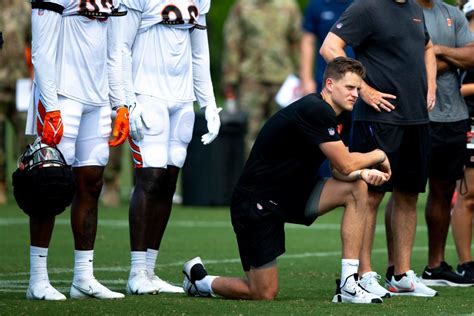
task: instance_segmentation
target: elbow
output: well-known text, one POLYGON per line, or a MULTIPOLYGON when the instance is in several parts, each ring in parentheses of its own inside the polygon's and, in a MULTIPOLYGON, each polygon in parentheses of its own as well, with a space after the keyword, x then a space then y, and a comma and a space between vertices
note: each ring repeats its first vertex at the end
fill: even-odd
POLYGON ((353 171, 358 170, 355 165, 355 164, 349 161, 347 162, 346 162, 335 168, 339 171, 339 172, 346 176, 347 176, 353 172, 353 171))

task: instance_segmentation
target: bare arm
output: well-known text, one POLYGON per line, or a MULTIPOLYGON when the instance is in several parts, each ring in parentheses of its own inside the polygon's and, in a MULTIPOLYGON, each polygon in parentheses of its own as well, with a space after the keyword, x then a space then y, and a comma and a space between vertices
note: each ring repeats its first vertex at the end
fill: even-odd
POLYGON ((434 108, 436 100, 436 88, 437 90, 436 84, 437 68, 436 57, 434 53, 433 43, 430 40, 425 47, 425 52, 424 56, 427 79, 428 88, 427 97, 427 108, 429 112, 434 108))
POLYGON ((304 32, 301 39, 300 48, 300 71, 301 85, 302 91, 305 95, 309 93, 316 92, 317 88, 313 73, 314 65, 315 54, 316 36, 313 34, 308 32, 304 32))
POLYGON ((474 69, 474 42, 469 42, 466 46, 462 47, 451 47, 440 45, 434 45, 433 49, 436 57, 446 61, 448 63, 459 69, 474 69))
POLYGON ((467 84, 463 84, 461 87, 461 93, 464 97, 469 96, 470 96, 474 95, 474 83, 469 83, 467 84))
POLYGON ((389 180, 389 176, 388 174, 376 169, 363 169, 352 172, 348 175, 341 174, 337 169, 332 168, 333 177, 339 180, 349 182, 355 181, 360 179, 364 181, 369 184, 377 186, 381 185, 389 180))

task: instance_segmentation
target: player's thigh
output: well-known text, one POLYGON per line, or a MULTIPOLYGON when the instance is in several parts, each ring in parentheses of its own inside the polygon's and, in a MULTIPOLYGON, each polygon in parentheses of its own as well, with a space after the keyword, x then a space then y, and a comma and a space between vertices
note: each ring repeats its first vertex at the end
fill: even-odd
POLYGON ((79 132, 76 141, 76 150, 74 167, 91 166, 104 166, 108 163, 109 151, 108 140, 111 134, 111 110, 109 106, 97 106, 85 105, 83 113, 80 121, 79 132))
POLYGON ((335 208, 347 205, 347 203, 357 197, 364 198, 366 202, 366 200, 368 193, 367 185, 364 181, 360 180, 349 182, 345 181, 341 181, 333 178, 328 178, 325 182, 323 187, 321 193, 319 200, 318 212, 318 216, 322 215, 335 208))
POLYGON ((78 136, 81 120, 82 115, 84 108, 84 104, 80 102, 62 96, 58 96, 58 103, 61 113, 62 120, 64 128, 63 132, 63 136, 60 142, 57 147, 63 155, 68 165, 73 165, 75 161, 76 147, 76 140, 78 136))
POLYGON ((186 103, 181 103, 173 105, 170 109, 170 127, 168 155, 168 165, 176 166, 181 169, 184 164, 187 152, 187 148, 192 139, 195 116, 192 102, 188 102, 186 103))
POLYGON ((154 97, 139 95, 137 97, 137 101, 142 107, 145 113, 149 126, 144 128, 144 138, 140 141, 135 141, 130 138, 130 146, 133 160, 135 168, 145 168, 149 167, 158 168, 166 168, 168 160, 168 153, 170 129, 170 118, 167 103, 154 97))

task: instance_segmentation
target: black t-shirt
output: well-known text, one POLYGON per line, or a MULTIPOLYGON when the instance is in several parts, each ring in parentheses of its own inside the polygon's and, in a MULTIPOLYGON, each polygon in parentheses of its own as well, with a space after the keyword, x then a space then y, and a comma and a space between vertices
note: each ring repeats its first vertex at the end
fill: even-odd
POLYGON ((273 115, 265 124, 259 134, 252 149, 236 188, 240 192, 245 192, 253 198, 269 201, 276 206, 284 215, 285 221, 296 222, 292 219, 304 213, 304 209, 317 180, 317 172, 325 157, 318 145, 325 142, 340 141, 337 131, 337 122, 336 114, 330 105, 324 101, 316 94, 309 94, 273 115))
MULTIPOLYGON (((474 117, 474 95, 469 95, 471 96, 467 96, 464 98, 469 112, 470 117, 474 117)), ((463 79, 463 84, 474 83, 474 71, 470 70, 467 70, 465 76, 463 79)))
POLYGON ((429 119, 426 104, 427 85, 424 58, 425 46, 430 39, 424 22, 423 9, 412 0, 408 0, 405 4, 399 4, 391 0, 356 0, 342 15, 331 30, 353 48, 357 59, 366 67, 367 73, 366 82, 372 87, 382 92, 396 95, 398 99, 389 101, 397 108, 391 112, 378 112, 359 99, 354 110, 354 120, 361 121, 370 121, 406 125, 429 123, 429 119))

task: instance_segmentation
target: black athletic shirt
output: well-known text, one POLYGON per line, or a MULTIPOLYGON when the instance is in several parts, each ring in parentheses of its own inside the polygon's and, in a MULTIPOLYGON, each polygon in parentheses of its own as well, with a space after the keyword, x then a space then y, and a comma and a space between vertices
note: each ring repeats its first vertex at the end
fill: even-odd
POLYGON ((293 218, 304 213, 304 208, 317 181, 317 172, 325 157, 318 145, 325 142, 340 141, 337 131, 337 121, 336 114, 330 105, 324 101, 316 94, 309 94, 273 115, 266 123, 259 133, 235 190, 239 192, 244 192, 251 197, 268 201, 277 206, 279 212, 284 213, 285 221, 294 222, 293 218))
MULTIPOLYGON (((468 108, 469 113, 470 117, 474 117, 474 95, 471 95, 464 98, 464 99, 468 108)), ((463 84, 474 83, 474 71, 470 70, 467 70, 465 76, 463 79, 463 84)))
POLYGON ((425 124, 429 122, 426 101, 427 88, 424 58, 425 46, 430 38, 425 26, 422 8, 416 4, 414 0, 409 0, 403 4, 399 4, 391 0, 355 0, 351 6, 346 10, 330 31, 343 39, 349 45, 353 47, 356 57, 366 67, 367 73, 366 81, 368 85, 382 92, 396 95, 398 99, 389 101, 397 108, 391 112, 378 112, 366 104, 359 98, 354 110, 354 121, 370 121, 401 125, 425 124))

